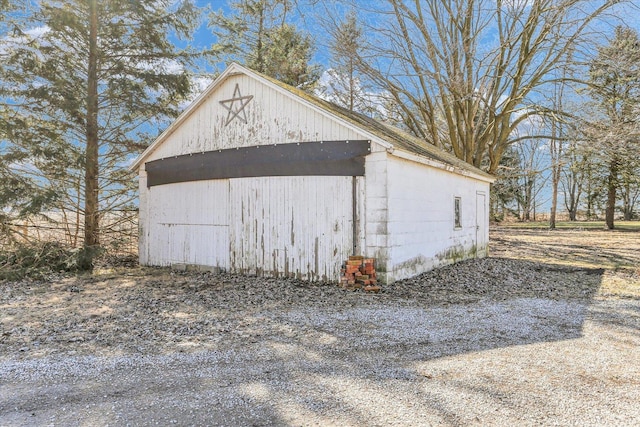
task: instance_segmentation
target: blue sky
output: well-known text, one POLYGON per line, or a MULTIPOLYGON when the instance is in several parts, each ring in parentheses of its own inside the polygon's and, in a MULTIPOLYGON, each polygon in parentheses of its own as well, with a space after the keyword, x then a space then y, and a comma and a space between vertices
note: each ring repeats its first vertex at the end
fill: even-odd
MULTIPOLYGON (((606 40, 613 32, 614 27, 623 23, 640 32, 640 1, 634 0, 626 4, 617 6, 608 16, 598 23, 594 30, 601 35, 596 37, 594 45, 606 44, 606 40)), ((326 69, 329 65, 329 55, 326 47, 327 39, 320 38, 326 33, 318 25, 314 15, 323 8, 317 8, 304 10, 302 16, 296 16, 294 23, 300 28, 315 36, 316 48, 316 54, 313 61, 320 64, 326 69)), ((195 35, 193 43, 196 47, 203 47, 211 45, 215 40, 207 26, 206 19, 195 35)), ((200 0, 196 3, 202 7, 207 7, 212 10, 222 9, 228 11, 228 1, 224 0, 205 1, 200 0)), ((549 211, 550 195, 547 189, 543 190, 538 201, 543 206, 538 206, 539 210, 549 211)), ((337 1, 333 3, 333 7, 339 8, 341 4, 337 1)), ((365 4, 370 4, 370 1, 360 0, 365 4)), ((601 2, 593 1, 593 6, 601 2)), ((561 206, 563 198, 558 198, 561 206)))
MULTIPOLYGON (((326 45, 327 41, 324 37, 325 31, 320 28, 315 16, 325 9, 320 6, 308 7, 301 6, 306 1, 300 0, 301 13, 295 16, 294 23, 299 28, 307 31, 314 37, 316 45, 316 53, 313 60, 327 68, 330 58, 326 45)), ((618 5, 609 16, 598 25, 598 30, 603 34, 601 43, 605 43, 606 36, 612 33, 615 26, 624 23, 640 32, 640 0, 631 0, 624 4, 618 5)), ((207 17, 205 16, 201 27, 197 30, 191 43, 195 47, 207 47, 214 43, 215 39, 207 25, 207 17)), ((230 0, 196 0, 196 4, 200 7, 216 11, 220 9, 228 12, 230 0)), ((329 3, 334 10, 342 9, 341 5, 347 2, 335 1, 329 3)), ((356 0, 364 4, 371 4, 371 0, 356 0)), ((601 1, 594 1, 593 4, 599 4, 601 1)), ((343 10, 348 10, 348 6, 344 6, 343 10)))
MULTIPOLYGON (((327 53, 327 49, 322 46, 326 41, 317 36, 324 33, 320 30, 314 16, 321 8, 317 6, 313 8, 308 8, 302 11, 304 15, 295 14, 294 24, 300 29, 308 31, 314 38, 316 46, 316 50, 314 58, 314 62, 321 64, 326 67, 330 57, 327 53)), ((195 32, 192 44, 196 47, 207 47, 216 42, 215 39, 207 25, 207 17, 205 16, 201 27, 195 32)), ((227 12, 230 10, 228 6, 229 0, 215 0, 211 1, 201 0, 197 0, 196 3, 199 7, 208 8, 214 12, 221 9, 227 12)))

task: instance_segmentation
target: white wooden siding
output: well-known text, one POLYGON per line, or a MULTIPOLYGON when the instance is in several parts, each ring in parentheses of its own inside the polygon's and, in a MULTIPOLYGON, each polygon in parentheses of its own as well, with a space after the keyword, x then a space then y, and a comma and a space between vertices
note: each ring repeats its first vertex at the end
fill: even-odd
POLYGON ((145 264, 166 266, 180 264, 216 267, 239 273, 303 278, 309 280, 337 280, 341 265, 352 252, 352 177, 267 177, 201 181, 155 186, 148 190, 148 236, 145 241, 147 255, 145 264))
POLYGON ((138 243, 139 261, 141 265, 150 265, 149 254, 149 203, 149 190, 147 187, 147 176, 142 166, 139 171, 139 180, 138 184, 139 192, 139 211, 138 232, 139 238, 138 243))
MULTIPOLYGON (((489 184, 484 182, 432 168, 410 161, 388 156, 388 221, 387 226, 389 257, 389 280, 397 280, 415 275, 443 264, 462 259, 486 254, 486 246, 488 239, 477 240, 477 226, 476 213, 478 193, 489 195, 489 184), (461 197, 462 228, 454 228, 454 197, 461 197)), ((481 220, 485 224, 488 217, 485 210, 481 220)), ((487 233, 485 226, 480 233, 487 233)))
POLYGON ((351 177, 330 177, 310 176, 306 177, 269 177, 232 179, 230 187, 232 213, 230 235, 231 270, 242 273, 272 276, 287 276, 315 280, 337 280, 342 262, 352 251, 352 218, 351 177))
POLYGON ((367 139, 366 137, 338 123, 325 115, 293 99, 291 95, 267 86, 256 80, 244 75, 230 77, 159 146, 145 161, 191 153, 249 146, 325 140, 346 140, 367 139), (242 95, 254 95, 243 111, 246 115, 248 124, 236 118, 225 126, 228 112, 218 101, 232 99, 236 83, 238 84, 242 95))
POLYGON ((476 238, 477 256, 480 257, 488 256, 489 228, 488 229, 489 220, 488 222, 489 214, 488 197, 489 193, 484 191, 477 191, 476 196, 476 208, 475 212, 476 216, 476 238))
POLYGON ((155 265, 188 264, 219 267, 227 270, 229 263, 229 180, 209 180, 156 186, 149 188, 147 222, 149 227, 147 240, 148 264, 155 265))
MULTIPOLYGON (((337 280, 341 264, 352 251, 352 177, 269 177, 200 181, 146 187, 146 175, 142 164, 140 170, 140 263, 152 265, 191 264, 216 267, 242 273, 276 276, 283 275, 315 280, 337 280)), ((474 248, 477 255, 486 255, 489 184, 398 157, 385 150, 386 143, 374 144, 365 164, 365 176, 357 178, 358 234, 356 242, 361 255, 375 258, 382 281, 392 281, 413 275, 450 261, 453 255, 469 256, 474 248), (454 199, 457 195, 462 199, 462 228, 454 228, 454 199), (485 214, 476 218, 477 208, 485 214)), ((366 130, 358 130, 308 105, 289 93, 249 75, 237 74, 228 77, 146 157, 145 162, 185 154, 242 147, 312 141, 368 139, 366 130), (238 118, 226 124, 228 110, 219 102, 233 98, 236 83, 242 96, 254 96, 241 114, 247 118, 247 124, 238 118)))

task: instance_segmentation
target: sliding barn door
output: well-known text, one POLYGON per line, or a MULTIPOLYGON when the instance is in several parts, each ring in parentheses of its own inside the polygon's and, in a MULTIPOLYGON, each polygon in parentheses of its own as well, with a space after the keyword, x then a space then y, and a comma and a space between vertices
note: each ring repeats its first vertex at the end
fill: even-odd
POLYGON ((229 265, 229 180, 208 180, 152 186, 150 190, 149 205, 149 223, 148 254, 149 264, 154 265, 189 264, 216 267, 227 270, 229 265))
POLYGON ((352 178, 331 176, 297 176, 293 177, 267 177, 230 179, 230 270, 249 274, 296 277, 312 280, 336 280, 342 263, 352 250, 353 235, 352 194, 352 178))

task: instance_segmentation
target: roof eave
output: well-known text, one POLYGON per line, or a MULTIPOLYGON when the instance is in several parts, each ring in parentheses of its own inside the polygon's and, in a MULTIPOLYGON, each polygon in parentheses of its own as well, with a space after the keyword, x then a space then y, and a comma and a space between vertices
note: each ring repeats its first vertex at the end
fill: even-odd
POLYGON ((392 155, 443 170, 471 177, 483 181, 491 183, 495 181, 495 177, 480 170, 474 171, 474 167, 463 168, 401 149, 378 135, 332 111, 326 109, 289 90, 284 88, 259 74, 236 63, 232 63, 180 114, 173 123, 158 136, 155 140, 136 160, 128 169, 134 171, 139 168, 147 157, 193 114, 206 100, 228 77, 239 74, 246 74, 286 96, 290 97, 321 114, 362 135, 373 142, 379 145, 392 155))
POLYGON ((447 163, 439 162, 430 158, 406 151, 401 149, 396 148, 392 150, 387 150, 390 154, 403 159, 426 165, 449 172, 465 176, 491 184, 497 179, 493 176, 480 170, 476 171, 469 169, 457 167, 447 163))
POLYGON ((172 123, 142 152, 129 168, 130 171, 136 171, 143 163, 146 158, 188 118, 198 109, 215 90, 225 80, 230 76, 236 74, 240 71, 237 64, 233 63, 216 78, 202 93, 198 95, 172 123))

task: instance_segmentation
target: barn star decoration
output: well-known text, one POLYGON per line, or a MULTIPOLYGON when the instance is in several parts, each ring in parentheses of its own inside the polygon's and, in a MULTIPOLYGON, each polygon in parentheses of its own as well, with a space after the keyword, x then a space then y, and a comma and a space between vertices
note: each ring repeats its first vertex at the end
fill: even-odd
POLYGON ((247 124, 247 118, 245 108, 250 101, 252 100, 253 96, 251 95, 246 96, 242 96, 240 90, 239 85, 240 84, 236 83, 232 99, 223 100, 218 102, 228 111, 226 122, 225 121, 225 126, 237 118, 243 122, 247 124))

